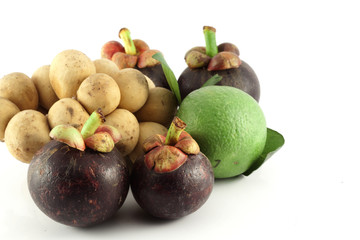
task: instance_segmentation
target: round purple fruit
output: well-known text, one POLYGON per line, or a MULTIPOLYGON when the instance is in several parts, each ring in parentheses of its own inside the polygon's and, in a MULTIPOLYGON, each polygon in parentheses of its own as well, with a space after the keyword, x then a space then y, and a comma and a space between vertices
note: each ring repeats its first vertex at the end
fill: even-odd
POLYGON ((131 179, 131 189, 136 201, 146 212, 155 217, 166 219, 176 219, 192 213, 199 209, 207 200, 212 192, 214 180, 214 176, 211 164, 207 157, 201 153, 198 145, 192 137, 187 133, 183 131, 186 125, 179 118, 175 117, 169 129, 167 136, 155 135, 149 138, 144 142, 145 156, 136 160, 134 164, 131 179))
POLYGON ((78 227, 86 227, 100 223, 112 217, 123 204, 127 196, 129 188, 129 174, 125 159, 113 145, 119 138, 119 133, 112 127, 98 124, 99 112, 94 112, 82 129, 81 133, 74 127, 67 125, 59 125, 50 132, 50 136, 55 139, 51 141, 36 153, 29 166, 28 173, 28 188, 32 198, 39 209, 52 219, 63 224, 78 227))
POLYGON ((260 84, 256 74, 249 64, 239 58, 240 51, 234 44, 226 42, 216 46, 216 39, 215 37, 216 29, 209 26, 204 26, 203 30, 206 44, 206 47, 201 46, 190 49, 185 56, 185 60, 188 66, 181 74, 179 77, 178 82, 182 99, 183 99, 191 92, 201 87, 213 76, 218 75, 221 77, 221 81, 216 84, 218 85, 229 86, 237 88, 242 90, 250 95, 258 102, 260 98, 260 84))

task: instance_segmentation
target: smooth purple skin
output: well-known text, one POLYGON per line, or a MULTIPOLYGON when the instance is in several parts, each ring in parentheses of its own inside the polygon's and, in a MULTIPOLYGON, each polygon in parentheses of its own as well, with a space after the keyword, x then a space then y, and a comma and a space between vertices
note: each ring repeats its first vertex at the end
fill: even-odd
POLYGON ((187 68, 183 71, 178 80, 179 87, 182 99, 183 99, 191 92, 199 88, 210 78, 214 75, 217 74, 223 77, 221 81, 215 85, 219 85, 230 86, 235 87, 244 91, 250 95, 258 102, 260 98, 260 86, 259 81, 254 71, 246 62, 242 61, 239 68, 235 68, 231 69, 214 71, 209 71, 205 68, 201 68, 193 69, 187 68))
POLYGON ((129 187, 129 174, 125 159, 115 147, 112 152, 106 153, 99 153, 87 148, 84 153, 67 145, 53 140, 42 148, 35 156, 30 163, 28 171, 28 187, 32 198, 41 211, 54 220, 66 225, 78 227, 86 227, 101 223, 114 215, 123 204, 128 193, 129 187))
POLYGON ((165 75, 162 68, 161 64, 159 64, 152 67, 150 67, 140 68, 136 67, 134 68, 140 71, 145 75, 151 79, 154 83, 156 87, 161 87, 166 88, 170 90, 170 87, 168 83, 165 75))
POLYGON ((165 173, 157 173, 146 166, 144 162, 144 158, 140 158, 135 161, 131 177, 131 188, 134 198, 142 209, 149 214, 155 217, 165 219, 176 219, 192 213, 199 209, 208 199, 213 189, 214 177, 212 167, 209 160, 201 153, 194 155, 190 154, 184 164, 177 169, 173 171, 165 173))

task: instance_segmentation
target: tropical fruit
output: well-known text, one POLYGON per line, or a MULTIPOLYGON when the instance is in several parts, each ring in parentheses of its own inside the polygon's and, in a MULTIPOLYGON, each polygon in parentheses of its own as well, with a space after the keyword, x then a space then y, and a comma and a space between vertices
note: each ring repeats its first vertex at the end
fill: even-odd
POLYGON ((236 88, 225 86, 207 86, 191 92, 182 102, 178 110, 177 116, 187 124, 187 132, 198 142, 200 149, 211 161, 214 172, 215 178, 226 178, 236 176, 244 173, 261 154, 265 145, 267 134, 266 121, 263 113, 257 102, 249 95, 243 91, 236 88))

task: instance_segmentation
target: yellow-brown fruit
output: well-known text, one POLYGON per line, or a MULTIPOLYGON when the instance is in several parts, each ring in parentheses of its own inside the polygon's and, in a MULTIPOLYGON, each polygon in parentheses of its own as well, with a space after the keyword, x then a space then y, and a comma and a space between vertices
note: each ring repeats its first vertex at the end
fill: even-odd
POLYGON ((117 83, 120 89, 121 95, 121 100, 119 105, 119 109, 120 108, 126 109, 133 113, 140 109, 145 103, 148 97, 149 92, 149 88, 148 83, 144 75, 139 71, 135 69, 127 68, 118 71, 113 78, 117 83))
POLYGON ((50 71, 49 75, 51 84, 58 98, 68 98, 75 97, 78 89, 83 80, 92 74, 96 73, 96 69, 94 63, 83 53, 77 50, 70 49, 63 51, 56 55, 52 62, 50 66, 50 71))
POLYGON ((92 113, 98 109, 101 108, 103 114, 107 115, 113 111, 117 108, 120 102, 121 95, 120 90, 115 80, 108 75, 103 73, 97 73, 91 75, 82 82, 77 92, 77 100, 84 106, 88 113, 92 113))
POLYGON ((50 108, 47 116, 49 124, 51 129, 58 125, 69 124, 74 126, 80 130, 85 122, 89 117, 89 115, 82 105, 74 99, 70 98, 64 98, 59 100, 50 108))
POLYGON ((139 122, 156 122, 161 124, 168 128, 175 114, 177 107, 177 102, 174 94, 169 90, 165 88, 160 87, 156 87, 149 90, 149 96, 146 102, 142 108, 138 111, 135 114, 139 122))
POLYGON ((0 79, 0 97, 8 99, 12 102, 17 105, 17 107, 21 110, 31 109, 36 110, 38 107, 38 94, 36 88, 34 84, 28 76, 23 73, 18 72, 14 72, 6 75, 0 79))
POLYGON ((17 159, 23 162, 28 163, 30 162, 36 152, 47 143, 51 140, 49 136, 50 130, 47 121, 46 117, 41 113, 37 111, 33 110, 23 110, 15 115, 9 122, 6 128, 5 133, 5 142, 8 149, 11 154, 17 159))
POLYGON ((4 135, 6 127, 8 123, 14 115, 20 111, 18 107, 13 103, 9 100, 4 98, 0 98, 0 141, 4 141, 4 135))
POLYGON ((50 69, 50 65, 44 65, 37 69, 33 74, 31 78, 31 79, 34 83, 38 93, 39 97, 39 105, 47 110, 49 110, 52 105, 57 101, 59 100, 54 91, 50 83, 49 73, 50 69))
POLYGON ((129 111, 125 109, 117 109, 110 114, 106 116, 106 124, 115 127, 120 133, 122 137, 118 143, 116 143, 116 146, 123 156, 125 156, 132 152, 136 145, 138 141, 139 135, 139 124, 135 116, 129 111))

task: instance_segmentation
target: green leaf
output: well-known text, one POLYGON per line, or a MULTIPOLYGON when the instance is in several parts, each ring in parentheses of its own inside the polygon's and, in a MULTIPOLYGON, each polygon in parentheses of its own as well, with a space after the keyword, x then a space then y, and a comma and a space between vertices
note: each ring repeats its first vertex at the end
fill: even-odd
POLYGON ((220 76, 217 74, 216 74, 213 76, 205 82, 202 86, 203 87, 215 85, 217 83, 222 80, 222 76, 220 76))
POLYGON ((249 168, 246 172, 243 173, 243 175, 248 176, 254 171, 256 170, 268 159, 277 151, 284 145, 285 141, 284 137, 279 133, 273 130, 268 128, 267 131, 267 137, 265 146, 263 151, 261 155, 254 162, 249 168))
POLYGON ((152 56, 152 57, 160 62, 164 73, 166 77, 168 83, 172 91, 175 95, 179 105, 181 104, 181 97, 179 88, 177 80, 173 72, 168 65, 163 56, 160 52, 157 53, 152 56))

